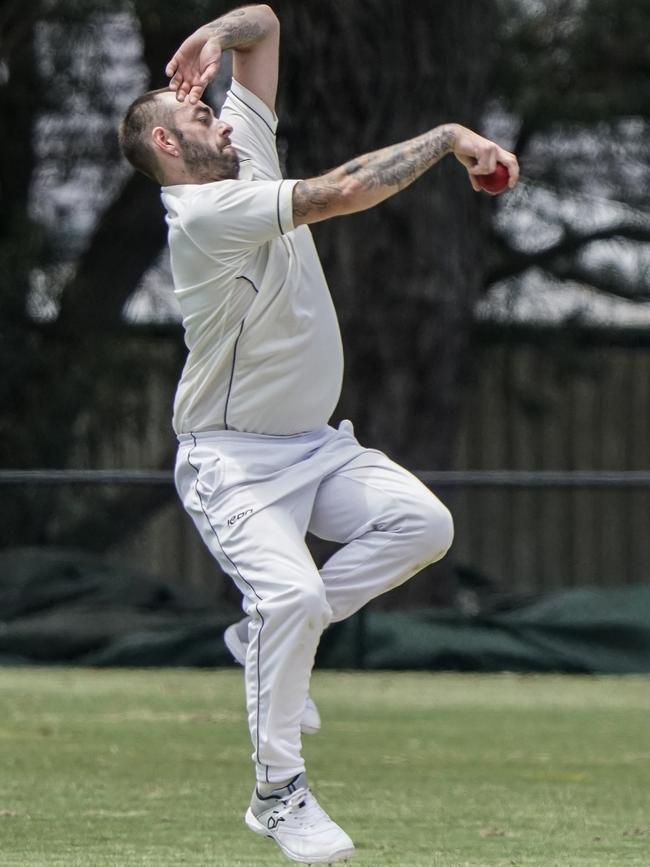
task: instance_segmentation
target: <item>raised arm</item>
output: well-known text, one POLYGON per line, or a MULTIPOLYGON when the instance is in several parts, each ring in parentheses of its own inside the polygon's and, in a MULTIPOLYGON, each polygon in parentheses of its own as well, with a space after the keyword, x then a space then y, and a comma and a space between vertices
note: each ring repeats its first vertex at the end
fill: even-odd
POLYGON ((233 10, 210 23, 202 26, 183 42, 166 67, 166 73, 170 78, 170 87, 176 91, 177 99, 182 102, 187 97, 191 103, 197 102, 208 84, 216 75, 220 65, 222 53, 227 50, 233 50, 233 75, 239 82, 265 102, 270 109, 274 111, 278 80, 278 68, 280 24, 272 9, 266 5, 255 5, 233 10))
POLYGON ((496 144, 457 124, 447 124, 433 129, 415 138, 359 157, 319 177, 297 182, 293 192, 293 206, 294 224, 311 223, 367 209, 392 196, 409 185, 446 155, 452 153, 467 169, 473 188, 478 191, 477 175, 493 173, 498 162, 503 163, 509 170, 509 188, 514 187, 518 180, 519 170, 516 157, 496 144))

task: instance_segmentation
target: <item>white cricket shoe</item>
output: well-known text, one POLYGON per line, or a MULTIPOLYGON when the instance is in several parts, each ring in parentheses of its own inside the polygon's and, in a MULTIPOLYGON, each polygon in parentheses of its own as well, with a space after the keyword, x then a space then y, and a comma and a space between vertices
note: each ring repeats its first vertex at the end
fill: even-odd
POLYGON ((355 854, 354 844, 348 835, 326 814, 308 788, 306 777, 303 772, 287 786, 277 790, 268 797, 261 797, 256 788, 245 816, 246 825, 255 833, 273 838, 284 854, 293 861, 308 864, 330 864, 346 861, 355 854))
MULTIPOLYGON (((245 665, 247 642, 247 631, 248 617, 228 627, 223 634, 225 644, 232 656, 241 666, 245 665)), ((321 718, 314 701, 308 696, 301 716, 300 729, 303 734, 317 734, 321 728, 321 718)))

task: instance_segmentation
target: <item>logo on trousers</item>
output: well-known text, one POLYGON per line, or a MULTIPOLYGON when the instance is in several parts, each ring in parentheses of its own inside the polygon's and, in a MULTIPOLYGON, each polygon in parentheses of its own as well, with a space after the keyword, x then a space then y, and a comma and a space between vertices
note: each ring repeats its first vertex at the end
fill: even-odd
POLYGON ((229 518, 227 522, 228 526, 231 526, 238 521, 243 518, 253 513, 254 510, 251 508, 241 512, 229 518))

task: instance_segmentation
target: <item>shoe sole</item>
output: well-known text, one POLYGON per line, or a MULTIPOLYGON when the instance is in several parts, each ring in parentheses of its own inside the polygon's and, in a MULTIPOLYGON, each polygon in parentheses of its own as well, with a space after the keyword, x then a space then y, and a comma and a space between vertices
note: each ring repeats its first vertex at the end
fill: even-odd
MULTIPOLYGON (((246 654, 245 647, 239 638, 234 625, 227 628, 223 634, 223 639, 226 646, 235 661, 242 667, 245 665, 245 656, 246 654)), ((311 726, 301 721, 300 728, 302 733, 310 735, 317 734, 320 730, 320 726, 311 726)))
POLYGON ((330 864, 339 863, 347 861, 354 856, 355 852, 354 848, 341 849, 326 856, 306 858, 291 852, 269 829, 262 825, 252 812, 249 807, 245 815, 245 823, 250 830, 259 835, 273 839, 287 858, 296 862, 307 864, 330 864))

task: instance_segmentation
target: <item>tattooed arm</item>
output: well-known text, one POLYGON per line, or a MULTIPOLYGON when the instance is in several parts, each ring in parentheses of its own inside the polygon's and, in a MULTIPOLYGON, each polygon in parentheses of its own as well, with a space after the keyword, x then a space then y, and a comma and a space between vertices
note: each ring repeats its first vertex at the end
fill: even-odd
POLYGON ((368 209, 395 194, 409 185, 446 155, 452 153, 467 169, 474 190, 480 190, 474 176, 493 172, 498 160, 508 167, 510 188, 516 184, 519 172, 516 157, 492 142, 457 124, 447 124, 433 129, 413 139, 359 157, 319 177, 297 182, 293 192, 293 206, 294 224, 313 223, 333 217, 368 209))
POLYGON ((227 50, 233 50, 233 75, 240 83, 260 97, 273 112, 278 80, 279 37, 280 31, 279 21, 268 5, 256 5, 234 10, 201 27, 183 42, 166 67, 166 73, 170 78, 170 87, 176 91, 178 100, 183 101, 188 96, 191 103, 198 101, 207 85, 216 75, 220 65, 222 53, 227 50))

